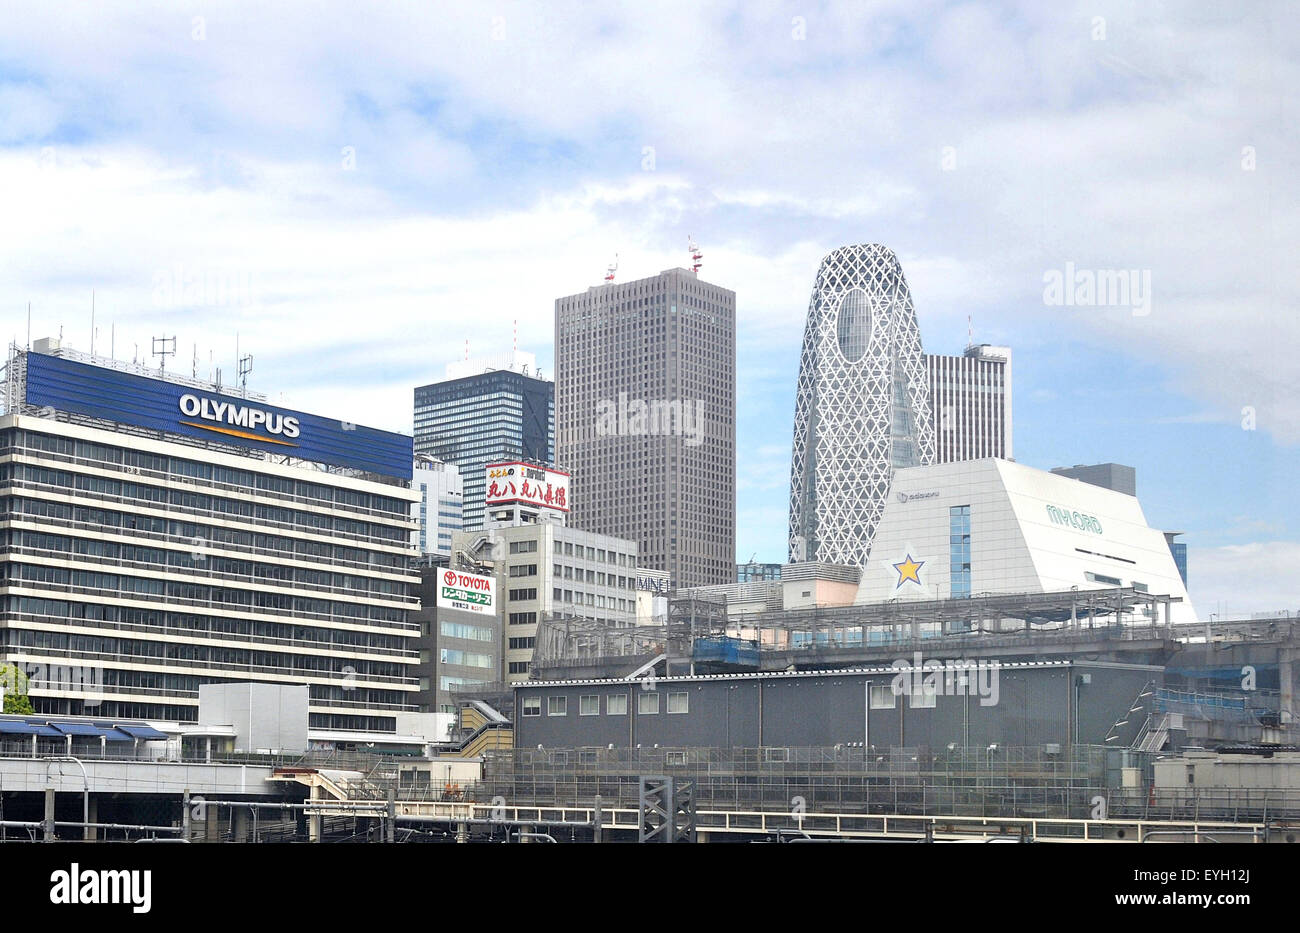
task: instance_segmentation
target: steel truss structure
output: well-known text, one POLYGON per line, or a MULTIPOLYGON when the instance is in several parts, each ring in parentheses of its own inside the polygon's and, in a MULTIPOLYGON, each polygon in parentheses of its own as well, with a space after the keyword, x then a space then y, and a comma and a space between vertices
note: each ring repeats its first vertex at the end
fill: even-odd
POLYGON ((797 386, 791 475, 789 541, 791 561, 810 560, 864 566, 889 493, 894 468, 933 464, 935 457, 935 435, 920 336, 910 292, 896 254, 882 245, 843 246, 824 257, 815 280, 804 335, 797 386))

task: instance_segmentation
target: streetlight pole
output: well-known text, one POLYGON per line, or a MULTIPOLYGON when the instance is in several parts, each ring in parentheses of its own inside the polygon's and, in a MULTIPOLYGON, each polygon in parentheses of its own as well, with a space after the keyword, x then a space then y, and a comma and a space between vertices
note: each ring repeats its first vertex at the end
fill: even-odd
MULTIPOLYGON (((85 766, 78 758, 72 756, 46 757, 47 762, 52 763, 71 762, 77 764, 83 775, 83 836, 89 836, 89 793, 88 776, 85 766)), ((47 781, 49 776, 49 768, 47 764, 47 781)))

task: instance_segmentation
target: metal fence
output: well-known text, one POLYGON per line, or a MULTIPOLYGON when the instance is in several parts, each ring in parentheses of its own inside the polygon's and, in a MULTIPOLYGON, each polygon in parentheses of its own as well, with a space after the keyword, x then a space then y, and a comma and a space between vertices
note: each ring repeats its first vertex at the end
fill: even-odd
POLYGON ((971 815, 1085 816, 1097 795, 1106 795, 1106 749, 1090 745, 1058 750, 1041 747, 898 748, 880 752, 848 746, 801 748, 702 748, 518 750, 494 754, 486 760, 483 780, 464 789, 465 799, 485 803, 502 797, 511 805, 590 805, 597 795, 609 806, 637 806, 640 776, 660 773, 695 783, 697 808, 781 811, 971 815))

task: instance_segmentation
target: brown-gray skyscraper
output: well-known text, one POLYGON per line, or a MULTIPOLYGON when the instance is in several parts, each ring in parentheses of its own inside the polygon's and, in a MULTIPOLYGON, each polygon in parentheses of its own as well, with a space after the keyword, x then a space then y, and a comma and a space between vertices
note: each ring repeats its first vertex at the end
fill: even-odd
POLYGON ((555 370, 556 466, 572 473, 570 524, 577 528, 638 541, 640 566, 668 571, 676 588, 734 582, 736 493, 735 416, 735 292, 702 281, 688 269, 673 269, 643 280, 598 286, 556 300, 555 370))

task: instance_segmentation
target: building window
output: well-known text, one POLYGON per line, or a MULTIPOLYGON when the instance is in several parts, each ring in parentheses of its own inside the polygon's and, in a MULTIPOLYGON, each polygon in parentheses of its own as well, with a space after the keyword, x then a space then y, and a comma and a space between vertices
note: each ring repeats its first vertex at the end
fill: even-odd
POLYGON ((969 504, 950 507, 950 598, 969 598, 971 594, 971 539, 970 508, 969 504))
POLYGON ((935 708, 937 705, 937 690, 933 689, 927 689, 922 686, 912 691, 909 696, 909 706, 914 709, 935 708))
POLYGON ((525 717, 537 717, 541 715, 541 701, 540 697, 527 697, 523 699, 522 714, 525 717))
POLYGON ((535 637, 513 637, 508 640, 509 649, 515 650, 532 649, 535 645, 535 637))
POLYGON ((1089 571, 1084 574, 1089 581, 1117 587, 1122 585, 1122 580, 1111 576, 1096 573, 1089 571))
POLYGON ((529 588, 525 589, 511 589, 509 592, 509 599, 512 601, 517 601, 536 600, 537 596, 537 592, 536 588, 529 588))
POLYGON ((520 661, 518 662, 509 662, 508 671, 509 674, 528 674, 530 662, 524 661, 520 661))
POLYGON ((894 709, 896 705, 896 699, 891 684, 871 684, 870 689, 870 709, 894 709))
POLYGON ((615 694, 607 696, 606 704, 607 714, 613 716, 617 715, 619 716, 626 715, 628 710, 628 698, 626 694, 615 694))
POLYGON ((683 714, 689 712, 689 694, 686 692, 673 692, 668 694, 667 703, 667 713, 672 714, 683 714))
POLYGON ((665 754, 665 766, 686 766, 686 751, 667 751, 665 754))
POLYGON ((567 715, 567 696, 551 696, 547 698, 547 710, 548 716, 554 717, 567 715))
POLYGON ((659 713, 659 693, 643 691, 638 696, 638 713, 641 715, 654 715, 659 713))
POLYGON ((584 716, 594 716, 599 715, 600 708, 599 695, 580 695, 579 715, 584 716))

